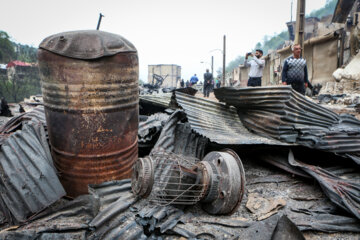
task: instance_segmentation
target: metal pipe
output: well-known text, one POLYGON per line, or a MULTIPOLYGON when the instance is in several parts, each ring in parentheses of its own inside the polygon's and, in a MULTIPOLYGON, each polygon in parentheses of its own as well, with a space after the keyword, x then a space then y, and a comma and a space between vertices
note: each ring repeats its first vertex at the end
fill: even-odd
POLYGON ((211 72, 213 75, 213 68, 214 58, 215 57, 211 56, 211 72))
POLYGON ((105 16, 101 14, 103 13, 100 13, 98 22, 96 30, 99 30, 102 18, 103 17, 105 16))
POLYGON ((222 79, 223 81, 222 86, 225 86, 225 75, 226 69, 225 69, 226 49, 226 35, 224 35, 223 40, 223 79, 222 79))
POLYGON ((339 59, 338 66, 336 67, 341 67, 344 63, 344 57, 345 41, 346 33, 345 29, 342 29, 340 35, 341 33, 340 38, 340 46, 339 59))

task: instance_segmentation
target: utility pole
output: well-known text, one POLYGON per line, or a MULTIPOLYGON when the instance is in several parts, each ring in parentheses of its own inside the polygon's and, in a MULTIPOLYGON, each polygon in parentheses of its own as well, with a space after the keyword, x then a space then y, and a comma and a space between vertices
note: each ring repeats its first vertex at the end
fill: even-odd
POLYGON ((223 79, 222 79, 223 81, 222 86, 225 86, 225 67, 226 51, 226 35, 224 35, 223 40, 223 79))
POLYGON ((306 0, 297 0, 297 7, 296 24, 296 28, 295 39, 294 43, 296 44, 300 44, 302 50, 301 55, 302 56, 303 56, 304 48, 304 36, 305 18, 305 4, 306 0))
POLYGON ((292 22, 293 10, 293 0, 291 2, 291 17, 290 22, 292 22))
POLYGON ((96 30, 99 30, 102 18, 102 17, 106 17, 105 16, 101 14, 103 13, 100 13, 98 22, 96 30))
POLYGON ((213 68, 214 58, 215 57, 211 56, 211 72, 213 75, 213 68))

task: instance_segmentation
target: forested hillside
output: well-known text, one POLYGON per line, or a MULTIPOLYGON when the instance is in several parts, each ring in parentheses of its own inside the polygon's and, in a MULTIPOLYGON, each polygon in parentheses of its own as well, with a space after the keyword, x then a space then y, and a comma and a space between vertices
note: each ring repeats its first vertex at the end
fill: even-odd
POLYGON ((22 44, 11 41, 9 34, 1 30, 0 31, 0 63, 5 63, 5 64, 13 60, 18 60, 32 63, 37 61, 37 48, 32 47, 27 45, 22 45, 22 44))
MULTIPOLYGON (((5 70, 0 71, 0 97, 4 97, 9 102, 18 102, 31 95, 39 94, 41 93, 39 75, 36 67, 34 67, 25 74, 20 75, 16 74, 9 78, 5 70)), ((37 59, 37 50, 36 48, 11 41, 9 34, 5 32, 0 30, 0 64, 6 64, 14 60, 18 60, 23 62, 32 63, 36 63, 37 59)))

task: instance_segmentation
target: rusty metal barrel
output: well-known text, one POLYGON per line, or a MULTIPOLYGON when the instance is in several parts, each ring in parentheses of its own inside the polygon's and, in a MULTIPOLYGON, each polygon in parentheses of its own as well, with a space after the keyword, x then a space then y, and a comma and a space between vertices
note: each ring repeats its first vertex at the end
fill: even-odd
POLYGON ((96 184, 106 181, 127 178, 131 176, 132 166, 138 155, 137 137, 138 129, 138 57, 136 48, 126 39, 118 35, 100 31, 90 31, 67 32, 49 36, 41 42, 38 52, 38 58, 47 125, 53 159, 63 185, 68 195, 74 197, 88 192, 88 184, 96 184))

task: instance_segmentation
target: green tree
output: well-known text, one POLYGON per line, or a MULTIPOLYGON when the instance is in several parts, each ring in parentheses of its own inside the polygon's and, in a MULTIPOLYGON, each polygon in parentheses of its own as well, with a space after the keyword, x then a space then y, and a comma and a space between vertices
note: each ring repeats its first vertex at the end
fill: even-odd
POLYGON ((15 56, 14 46, 10 39, 9 35, 5 32, 0 30, 0 63, 7 63, 15 59, 16 55, 15 56))
POLYGON ((263 42, 263 44, 259 47, 258 48, 258 43, 255 47, 255 49, 259 48, 263 50, 264 55, 267 55, 269 50, 275 50, 279 48, 285 41, 289 39, 289 36, 288 31, 284 31, 279 34, 275 34, 271 37, 266 38, 269 40, 263 42))
POLYGON ((16 51, 17 59, 18 60, 25 62, 30 62, 32 63, 37 61, 37 48, 32 47, 27 45, 17 44, 16 43, 17 53, 16 51))
POLYGON ((6 98, 10 102, 17 102, 22 101, 25 97, 27 98, 32 95, 41 94, 41 89, 39 75, 37 69, 34 68, 25 75, 21 76, 16 74, 9 79, 5 76, 0 77, 0 94, 6 98))

